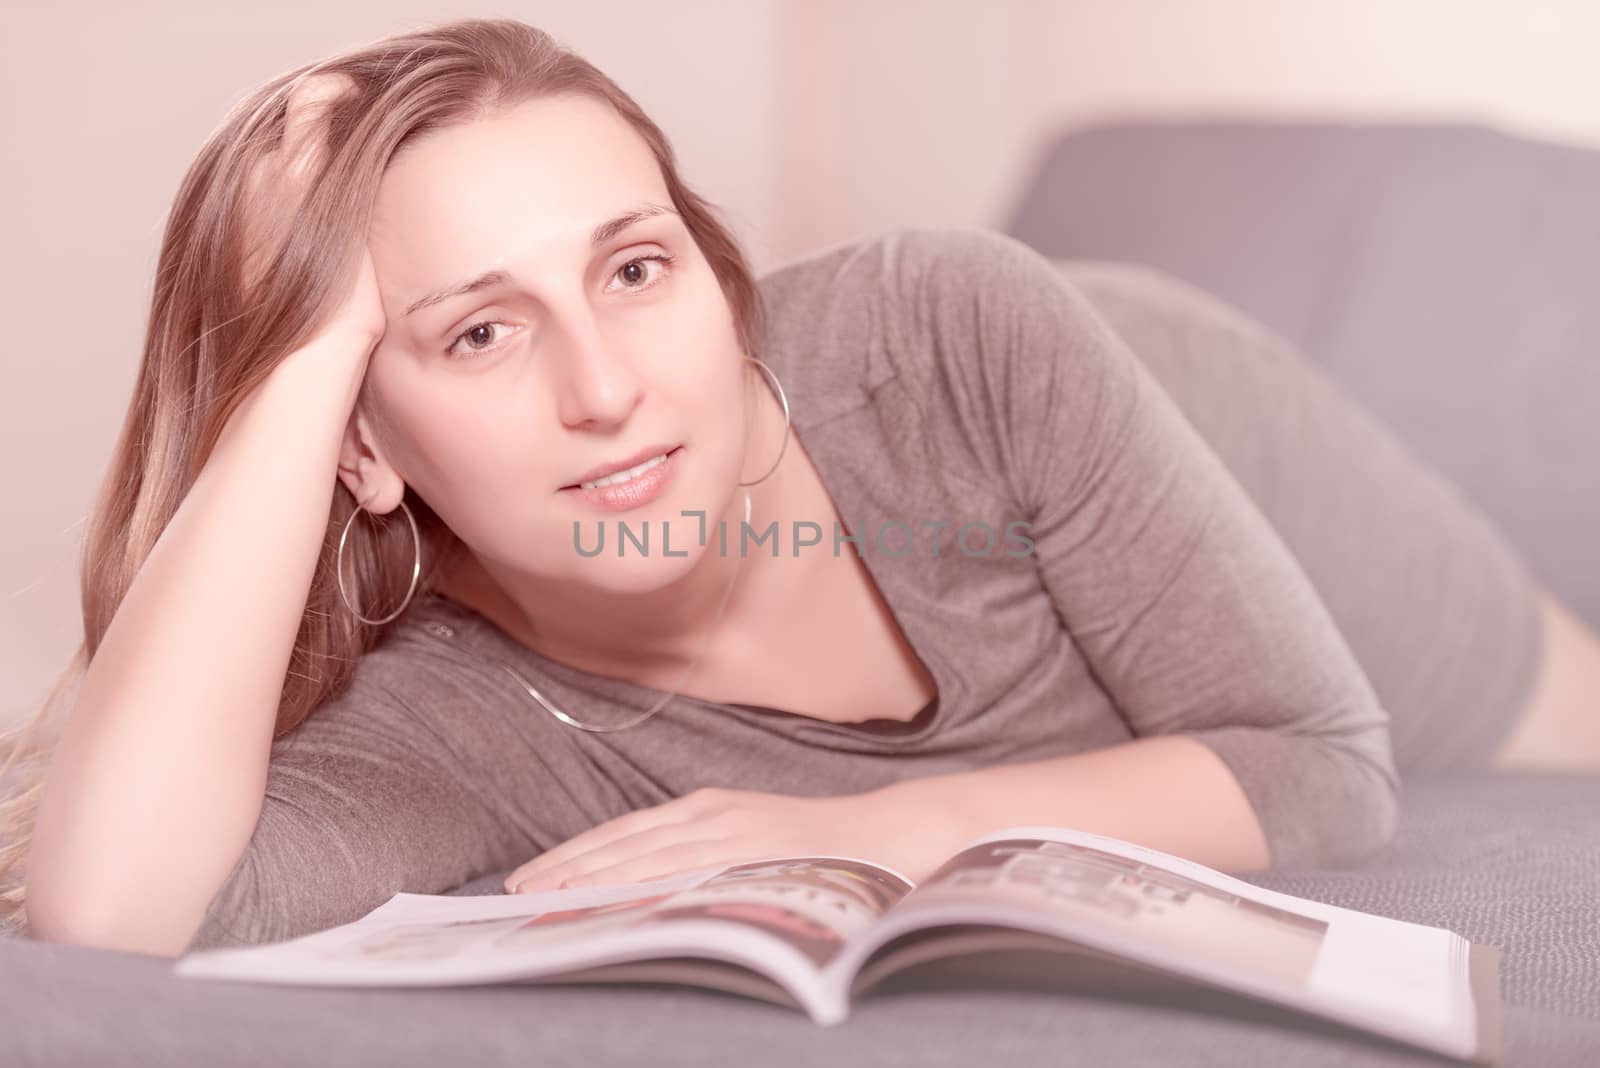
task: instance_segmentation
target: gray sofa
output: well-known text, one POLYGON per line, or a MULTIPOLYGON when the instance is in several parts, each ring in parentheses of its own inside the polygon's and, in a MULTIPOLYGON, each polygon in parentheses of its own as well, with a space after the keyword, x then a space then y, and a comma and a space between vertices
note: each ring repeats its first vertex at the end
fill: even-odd
POLYGON ((1593 291, 1600 274, 1600 151, 1522 139, 1471 126, 1188 121, 1122 123, 1075 131, 1049 145, 1004 229, 1050 257, 1127 261, 1153 266, 1223 298, 1294 343, 1496 521, 1545 582, 1594 627, 1600 627, 1600 303, 1593 291))
MULTIPOLYGON (((1600 249, 1600 156, 1467 128, 1203 123, 1130 123, 1065 134, 1050 148, 1006 229, 1050 256, 1148 263, 1219 294, 1300 344, 1503 526, 1544 581, 1600 627, 1600 474, 1600 366, 1582 346, 1600 335, 1600 310, 1586 292, 1600 249)), ((821 1030, 793 1011, 714 992, 660 985, 379 991, 298 989, 174 981, 161 959, 13 939, 0 943, 0 1064, 475 1064, 976 1064, 1395 1065, 1443 1062, 1371 1036, 1218 995, 1103 997, 987 981, 896 981, 861 1002, 847 1024, 821 1030)), ((1457 931, 1501 948, 1507 1065, 1600 1064, 1600 773, 1408 776, 1398 837, 1375 863, 1356 870, 1256 874, 1248 880, 1265 887, 1457 931)), ((498 872, 457 890, 496 893, 498 872)))

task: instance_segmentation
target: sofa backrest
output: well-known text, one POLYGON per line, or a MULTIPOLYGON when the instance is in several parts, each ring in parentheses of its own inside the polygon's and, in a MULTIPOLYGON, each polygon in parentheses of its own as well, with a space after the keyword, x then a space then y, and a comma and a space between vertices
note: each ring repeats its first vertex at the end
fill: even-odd
POLYGON ((1050 257, 1136 261, 1160 268, 1224 298, 1295 343, 1498 523, 1542 581, 1600 629, 1600 299, 1600 151, 1535 141, 1473 126, 1236 120, 1136 121, 1068 131, 1047 148, 1004 230, 1050 257))

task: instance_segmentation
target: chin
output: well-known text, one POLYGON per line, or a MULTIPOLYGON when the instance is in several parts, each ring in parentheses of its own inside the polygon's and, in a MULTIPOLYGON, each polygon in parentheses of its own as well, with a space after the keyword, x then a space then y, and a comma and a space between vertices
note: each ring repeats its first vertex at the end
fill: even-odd
MULTIPOLYGON (((574 572, 585 584, 599 591, 615 594, 645 594, 663 588, 681 580, 691 571, 706 551, 692 541, 685 547, 686 555, 677 556, 678 546, 674 540, 672 556, 663 556, 659 542, 659 528, 652 525, 648 556, 642 554, 631 541, 626 543, 623 557, 619 558, 609 532, 606 551, 592 558, 580 560, 574 572)), ((714 542, 708 548, 715 551, 714 542)))

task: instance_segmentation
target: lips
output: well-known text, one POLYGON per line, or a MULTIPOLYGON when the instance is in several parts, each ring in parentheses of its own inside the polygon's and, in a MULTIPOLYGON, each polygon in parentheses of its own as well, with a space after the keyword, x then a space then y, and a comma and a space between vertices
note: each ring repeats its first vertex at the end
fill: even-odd
POLYGON ((676 452, 681 446, 666 444, 654 444, 645 447, 629 457, 592 468, 573 483, 561 487, 561 489, 578 489, 582 483, 589 482, 620 472, 625 471, 660 455, 676 452))

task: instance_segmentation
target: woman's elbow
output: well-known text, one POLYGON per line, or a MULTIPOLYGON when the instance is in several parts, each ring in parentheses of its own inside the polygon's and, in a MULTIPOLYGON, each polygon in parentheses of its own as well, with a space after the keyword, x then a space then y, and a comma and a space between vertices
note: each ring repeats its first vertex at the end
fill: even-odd
POLYGON ((1344 803, 1332 812, 1333 818, 1324 825, 1322 867, 1354 867, 1368 864, 1387 849, 1397 835, 1401 811, 1400 785, 1391 762, 1341 748, 1336 759, 1344 766, 1344 803))

